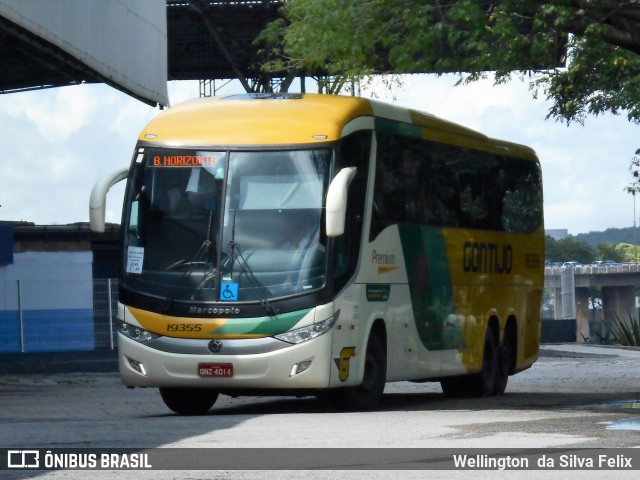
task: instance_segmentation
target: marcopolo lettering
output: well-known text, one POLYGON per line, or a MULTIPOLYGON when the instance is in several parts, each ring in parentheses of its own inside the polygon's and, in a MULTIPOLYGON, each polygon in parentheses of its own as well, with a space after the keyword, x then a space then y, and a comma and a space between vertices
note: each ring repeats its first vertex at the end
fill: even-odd
POLYGON ((511 273, 513 260, 513 250, 510 244, 501 245, 493 243, 469 242, 465 242, 463 249, 463 267, 465 272, 482 273, 511 273))
POLYGON ((202 307, 190 306, 189 309, 189 314, 206 315, 216 315, 220 314, 227 315, 236 315, 240 313, 240 309, 233 307, 202 307))

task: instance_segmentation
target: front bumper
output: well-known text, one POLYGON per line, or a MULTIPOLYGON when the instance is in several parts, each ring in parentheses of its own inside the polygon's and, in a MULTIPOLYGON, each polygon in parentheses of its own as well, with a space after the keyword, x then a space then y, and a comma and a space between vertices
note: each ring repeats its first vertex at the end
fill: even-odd
POLYGON ((299 344, 260 353, 249 353, 234 355, 178 353, 172 353, 155 349, 119 334, 118 336, 120 376, 124 385, 146 387, 187 387, 210 388, 222 390, 249 389, 320 389, 329 387, 331 367, 331 353, 332 331, 318 337, 299 344), (233 377, 201 378, 198 373, 199 363, 224 363, 233 365, 233 377), (311 362, 308 368, 300 373, 292 374, 292 368, 296 365, 307 361, 311 362))

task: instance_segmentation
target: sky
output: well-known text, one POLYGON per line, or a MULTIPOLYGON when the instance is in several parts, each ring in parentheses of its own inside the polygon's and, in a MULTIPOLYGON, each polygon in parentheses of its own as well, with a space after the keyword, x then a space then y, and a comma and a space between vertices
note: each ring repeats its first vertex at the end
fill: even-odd
MULTIPOLYGON (((623 190, 633 181, 629 168, 635 151, 640 147, 640 126, 630 123, 625 116, 606 115, 588 118, 584 125, 560 123, 546 117, 550 104, 542 99, 533 99, 527 83, 517 80, 498 86, 487 80, 464 86, 454 86, 457 76, 410 75, 403 78, 402 84, 390 92, 380 85, 362 91, 361 95, 427 112, 474 129, 493 137, 527 145, 536 151, 541 162, 544 182, 545 229, 566 229, 572 234, 634 226, 634 198, 623 190)), ((118 169, 128 167, 138 135, 148 121, 159 113, 159 109, 151 107, 103 84, 95 84, 0 95, 0 138, 2 145, 2 157, 0 161, 0 220, 27 221, 41 225, 64 224, 88 221, 88 207, 91 188, 100 178, 118 169)), ((199 95, 198 82, 169 82, 170 101, 173 105, 199 95)), ((106 220, 119 224, 125 185, 122 181, 108 195, 106 220)), ((238 82, 232 82, 220 90, 219 95, 242 93, 238 82)), ((640 215, 640 199, 635 214, 640 215)))

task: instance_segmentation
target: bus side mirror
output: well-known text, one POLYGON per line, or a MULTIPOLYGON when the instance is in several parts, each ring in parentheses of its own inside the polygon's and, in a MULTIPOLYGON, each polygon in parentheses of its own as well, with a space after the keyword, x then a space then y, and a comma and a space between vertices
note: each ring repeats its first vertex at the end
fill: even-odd
POLYGON ((105 217, 106 197, 107 193, 114 185, 127 177, 128 173, 128 169, 122 169, 104 177, 97 182, 94 186, 91 193, 89 205, 90 231, 101 233, 105 231, 105 217))
POLYGON ((349 167, 341 169, 330 184, 327 195, 326 206, 326 232, 328 237, 336 237, 342 235, 345 229, 345 221, 347 205, 347 197, 349 185, 355 176, 357 169, 356 167, 349 167))

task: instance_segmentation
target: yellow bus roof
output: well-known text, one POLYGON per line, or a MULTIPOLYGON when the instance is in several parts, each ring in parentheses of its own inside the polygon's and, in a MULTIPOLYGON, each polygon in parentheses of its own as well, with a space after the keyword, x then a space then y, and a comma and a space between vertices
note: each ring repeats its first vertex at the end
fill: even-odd
POLYGON ((179 145, 270 145, 307 144, 322 141, 332 141, 340 138, 343 126, 355 117, 372 116, 372 110, 368 100, 352 97, 310 94, 298 95, 292 94, 281 99, 277 96, 265 96, 237 95, 189 100, 163 112, 150 122, 140 135, 140 140, 179 145))
POLYGON ((307 144, 335 141, 342 136, 344 126, 353 120, 362 117, 385 119, 419 127, 420 137, 428 139, 528 158, 536 157, 532 150, 524 146, 491 139, 476 131, 422 112, 358 97, 312 94, 241 94, 224 97, 202 98, 187 101, 165 110, 148 123, 139 136, 141 142, 180 147, 228 146, 247 146, 307 144))

